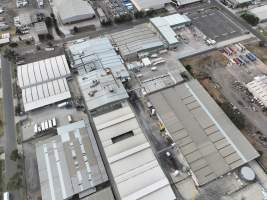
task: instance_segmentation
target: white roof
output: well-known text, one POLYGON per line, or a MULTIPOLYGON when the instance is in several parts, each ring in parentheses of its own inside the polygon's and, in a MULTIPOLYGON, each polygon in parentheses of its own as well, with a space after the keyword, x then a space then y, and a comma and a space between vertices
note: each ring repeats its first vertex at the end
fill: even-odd
POLYGON ((167 42, 170 45, 177 44, 179 41, 176 34, 172 28, 172 27, 177 26, 183 25, 187 23, 190 23, 191 21, 187 16, 178 14, 173 14, 175 15, 171 15, 163 17, 159 17, 151 18, 150 21, 160 33, 167 42))
POLYGON ((62 56, 53 57, 48 59, 42 60, 36 62, 18 66, 17 68, 18 78, 18 84, 22 90, 22 97, 24 105, 24 109, 26 112, 35 109, 67 99, 71 97, 69 89, 66 78, 71 75, 65 56, 61 55, 62 56))
POLYGON ((180 6, 189 4, 201 1, 202 0, 177 0, 178 5, 180 5, 180 6))
POLYGON ((254 78, 254 80, 248 83, 247 85, 248 91, 252 93, 254 97, 258 99, 263 103, 266 108, 267 106, 267 76, 263 75, 265 76, 259 76, 254 78))
POLYGON ((136 9, 140 11, 140 10, 157 9, 163 8, 166 3, 170 3, 172 1, 170 0, 131 0, 131 1, 136 8, 136 9))
POLYGON ((89 3, 88 1, 78 0, 55 0, 55 5, 58 12, 63 23, 69 23, 86 19, 90 18, 95 15, 95 13, 92 7, 89 3))
POLYGON ((122 200, 138 199, 149 200, 159 199, 170 200, 176 199, 167 179, 159 165, 151 149, 149 144, 140 127, 131 109, 128 104, 127 106, 105 114, 95 117, 94 121, 107 158, 120 196, 122 200), (127 132, 131 136, 124 137, 127 132), (124 136, 119 141, 118 138, 124 134, 124 136))
POLYGON ((267 18, 267 5, 262 6, 258 7, 257 7, 250 10, 248 11, 258 17, 260 21, 266 20, 267 18))
POLYGON ((83 120, 62 126, 57 129, 58 133, 59 134, 36 144, 36 150, 39 174, 41 187, 42 197, 43 200, 58 200, 69 199, 75 194, 90 190, 88 194, 95 192, 95 186, 107 181, 107 177, 102 160, 101 159, 91 128, 90 128, 83 120))

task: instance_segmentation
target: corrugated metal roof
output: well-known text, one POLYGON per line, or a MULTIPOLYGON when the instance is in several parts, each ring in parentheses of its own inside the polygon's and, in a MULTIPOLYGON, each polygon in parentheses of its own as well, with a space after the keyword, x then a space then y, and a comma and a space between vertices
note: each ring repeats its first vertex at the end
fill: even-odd
POLYGON ((177 26, 179 26, 190 23, 191 21, 187 16, 178 14, 174 14, 172 15, 171 15, 163 17, 159 17, 151 18, 150 21, 154 26, 160 33, 165 40, 167 41, 168 45, 174 45, 178 43, 179 41, 176 34, 172 28, 172 27, 177 26))
POLYGON ((78 80, 80 87, 81 90, 86 103, 89 110, 94 110, 102 106, 122 100, 127 99, 128 95, 123 85, 120 80, 114 78, 111 74, 107 74, 104 70, 100 69, 99 70, 95 70, 83 75, 78 76, 78 80), (97 81, 97 84, 94 84, 93 81, 97 81))
POLYGON ((131 1, 133 4, 139 11, 142 10, 157 9, 164 8, 164 6, 166 3, 170 3, 172 1, 170 0, 131 0, 131 1))
POLYGON ((246 85, 249 91, 250 92, 252 93, 254 97, 261 101, 266 108, 267 106, 267 76, 264 75, 264 76, 255 77, 253 81, 250 82, 246 85))
POLYGON ((88 1, 78 0, 66 0, 68 1, 62 0, 55 0, 54 2, 53 0, 55 7, 56 5, 56 11, 58 12, 63 23, 71 23, 77 21, 83 20, 85 19, 92 18, 95 14, 94 10, 88 1))
POLYGON ((40 142, 36 146, 36 150, 39 174, 41 186, 42 196, 42 200, 59 200, 68 199, 75 194, 86 191, 89 193, 95 192, 95 186, 107 181, 107 177, 91 128, 86 125, 84 121, 79 121, 58 128, 58 135, 40 142))
POLYGON ((125 58, 132 55, 145 51, 157 48, 161 48, 164 47, 163 43, 155 33, 149 28, 148 28, 147 24, 142 24, 126 30, 117 32, 110 35, 115 44, 119 47, 121 55, 125 58))
POLYGON ((88 40, 84 40, 80 41, 70 44, 68 48, 71 54, 72 63, 74 67, 78 68, 80 74, 84 74, 93 70, 98 69, 105 69, 110 68, 112 71, 115 77, 120 78, 124 78, 129 79, 129 74, 124 65, 124 63, 120 55, 117 54, 108 38, 104 37, 105 38, 97 38, 88 40))
POLYGON ((110 112, 93 118, 106 155, 120 195, 122 200, 135 199, 158 199, 171 200, 176 199, 167 179, 159 165, 151 149, 149 144, 140 127, 129 105, 125 105, 125 107, 110 112), (113 143, 113 139, 130 131, 134 132, 132 136, 121 140, 118 142, 113 143))
POLYGON ((222 175, 260 156, 237 128, 233 124, 225 114, 197 81, 195 80, 183 84, 175 86, 150 95, 149 98, 151 102, 155 107, 167 130, 169 132, 179 148, 197 179, 198 184, 201 185, 205 184, 222 175))
POLYGON ((18 78, 18 84, 22 90, 22 96, 24 107, 25 112, 32 110, 51 104, 67 99, 71 98, 71 96, 67 82, 66 77, 71 76, 70 72, 65 55, 54 57, 48 59, 42 60, 36 62, 18 66, 17 68, 18 78))

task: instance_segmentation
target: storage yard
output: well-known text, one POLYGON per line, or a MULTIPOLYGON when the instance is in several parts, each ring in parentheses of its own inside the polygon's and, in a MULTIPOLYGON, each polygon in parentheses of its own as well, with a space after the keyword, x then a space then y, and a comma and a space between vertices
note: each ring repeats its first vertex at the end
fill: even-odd
MULTIPOLYGON (((260 159, 265 168, 267 167, 267 151, 265 141, 265 137, 267 136, 266 129, 266 115, 264 106, 256 101, 246 88, 246 84, 253 81, 254 77, 261 75, 266 68, 265 64, 259 59, 255 61, 249 61, 249 63, 242 64, 238 64, 233 61, 228 59, 229 57, 225 55, 224 49, 220 52, 216 51, 195 57, 182 60, 183 64, 192 66, 191 72, 201 83, 213 97, 220 106, 227 102, 231 103, 233 109, 238 109, 245 117, 245 125, 242 130, 243 134, 250 140, 257 150, 258 150, 264 154, 260 159)), ((237 53, 233 53, 231 57, 238 57, 239 52, 244 54, 246 55, 248 51, 245 48, 242 53, 233 45, 231 48, 236 49, 237 53)), ((253 44, 248 44, 244 46, 253 46, 253 44)), ((252 52, 256 55, 258 54, 252 52)))

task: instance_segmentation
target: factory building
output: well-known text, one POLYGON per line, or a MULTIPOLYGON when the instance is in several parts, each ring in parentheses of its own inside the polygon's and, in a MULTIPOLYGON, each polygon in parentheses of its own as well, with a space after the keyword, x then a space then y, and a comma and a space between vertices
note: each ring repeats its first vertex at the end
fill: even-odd
POLYGON ((85 74, 94 70, 102 69, 111 70, 112 74, 117 78, 119 78, 122 82, 126 81, 130 78, 129 74, 124 65, 124 62, 121 57, 115 50, 110 41, 107 37, 100 38, 79 40, 69 44, 68 48, 68 52, 71 64, 71 67, 77 69, 80 75, 85 74))
POLYGON ((267 5, 262 6, 258 7, 257 7, 249 10, 248 12, 254 15, 259 18, 259 22, 266 22, 267 20, 267 5))
POLYGON ((118 48, 120 52, 120 53, 125 60, 132 60, 137 58, 138 57, 142 57, 150 53, 156 52, 161 49, 165 48, 164 44, 160 39, 156 33, 156 31, 153 32, 150 27, 146 24, 141 24, 143 25, 138 25, 133 27, 133 28, 117 32, 110 35, 111 39, 118 48))
POLYGON ((92 114, 94 113, 103 112, 103 110, 110 110, 115 105, 116 108, 116 103, 128 98, 128 95, 122 83, 119 79, 114 78, 111 72, 106 71, 102 69, 98 69, 100 70, 95 70, 85 74, 78 76, 78 82, 87 108, 92 114))
POLYGON ((67 0, 69 1, 61 0, 54 0, 53 3, 55 11, 59 16, 60 19, 63 24, 70 24, 78 22, 85 20, 94 18, 95 16, 95 12, 91 5, 90 5, 88 1, 78 0, 67 0))
MULTIPOLYGON (((58 135, 49 138, 41 141, 36 144, 36 152, 42 197, 43 200, 62 200, 71 199, 75 197, 81 198, 93 194, 93 196, 105 195, 112 196, 110 189, 107 189, 99 194, 96 190, 97 186, 108 181, 108 178, 91 128, 84 120, 76 122, 59 127, 57 130, 58 135)), ((114 198, 106 198, 111 200, 114 198)))
POLYGON ((248 5, 252 3, 252 0, 229 0, 229 1, 232 5, 233 9, 234 8, 240 7, 248 5))
POLYGON ((172 1, 170 0, 131 0, 132 3, 138 11, 140 11, 145 10, 143 11, 152 10, 156 10, 164 8, 166 4, 170 3, 172 1))
POLYGON ((68 64, 65 56, 61 55, 43 60, 18 66, 17 68, 18 80, 18 84, 21 89, 24 108, 25 113, 26 112, 30 111, 71 98, 69 87, 67 82, 67 78, 71 76, 68 64))
POLYGON ((180 41, 175 31, 176 30, 185 26, 191 24, 191 20, 185 15, 175 14, 172 15, 171 15, 163 17, 158 17, 152 18, 151 17, 150 22, 154 28, 158 31, 161 36, 166 42, 169 48, 176 48, 180 41))
POLYGON ((167 132, 171 137, 186 161, 196 185, 204 185, 257 158, 259 154, 226 115, 200 84, 196 79, 188 82, 150 94, 149 99, 152 104, 155 108, 159 118, 165 126, 167 132))
POLYGON ((137 199, 148 200, 162 199, 167 200, 172 200, 176 199, 171 187, 156 158, 150 146, 150 145, 142 131, 134 114, 128 103, 124 103, 122 107, 95 117, 93 119, 106 156, 112 173, 119 196, 121 200, 137 199))
POLYGON ((264 76, 259 76, 255 77, 253 81, 250 82, 246 85, 249 91, 254 97, 255 98, 259 100, 263 106, 267 107, 267 76, 263 75, 264 76))

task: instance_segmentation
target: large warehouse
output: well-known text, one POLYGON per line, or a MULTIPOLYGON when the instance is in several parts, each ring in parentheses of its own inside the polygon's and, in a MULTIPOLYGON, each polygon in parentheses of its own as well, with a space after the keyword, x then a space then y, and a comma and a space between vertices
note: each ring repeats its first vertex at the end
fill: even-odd
POLYGON ((139 54, 145 54, 149 52, 157 51, 164 48, 164 44, 163 43, 160 39, 155 32, 152 31, 150 27, 149 28, 147 24, 143 24, 135 26, 133 28, 121 31, 114 33, 111 34, 111 38, 114 43, 116 44, 119 49, 121 54, 124 59, 128 60, 137 58, 139 54))
POLYGON ((173 0, 131 0, 132 3, 138 11, 145 10, 145 11, 150 10, 155 10, 160 9, 165 7, 165 4, 169 3, 173 0))
POLYGON ((62 101, 71 98, 71 96, 67 82, 66 78, 72 75, 71 74, 67 62, 65 55, 54 57, 48 59, 42 60, 36 62, 18 66, 17 68, 18 80, 18 84, 22 91, 22 98, 25 112, 29 111, 62 101))
POLYGON ((172 0, 172 1, 177 3, 178 6, 182 6, 190 4, 197 2, 203 1, 201 0, 172 0))
POLYGON ((197 80, 193 80, 149 95, 149 100, 156 109, 159 117, 165 125, 167 131, 173 139, 188 165, 192 173, 192 176, 197 185, 203 185, 257 158, 259 154, 226 115, 200 84, 197 80))
POLYGON ((267 5, 262 6, 258 7, 257 7, 250 10, 249 11, 249 12, 259 18, 259 22, 263 22, 267 21, 267 5))
POLYGON ((58 135, 52 137, 44 140, 36 144, 36 154, 41 187, 42 197, 43 200, 59 200, 72 199, 74 195, 78 195, 80 198, 96 192, 96 186, 106 182, 108 179, 96 142, 90 126, 83 120, 76 122, 59 127, 57 130, 58 135))
POLYGON ((68 49, 69 55, 71 62, 71 66, 77 69, 80 75, 85 74, 93 70, 102 69, 110 69, 115 77, 119 78, 123 81, 127 81, 130 77, 130 76, 124 65, 124 63, 120 55, 118 55, 107 36, 102 38, 86 39, 73 42, 69 44, 68 49))
POLYGON ((98 69, 100 70, 95 70, 85 74, 78 76, 78 82, 86 104, 87 108, 90 112, 98 111, 102 110, 99 108, 104 106, 112 104, 128 98, 128 95, 123 85, 119 79, 113 78, 115 77, 111 74, 102 69, 98 69))
POLYGON ((134 113, 128 104, 123 107, 107 113, 98 116, 93 119, 95 123, 97 131, 104 149, 112 174, 114 178, 119 195, 121 200, 134 200, 138 199, 143 200, 172 200, 176 199, 168 180, 162 170, 146 138, 139 125, 134 113))
POLYGON ((62 23, 65 24, 69 24, 93 18, 95 16, 95 12, 91 5, 90 5, 88 1, 80 0, 54 0, 54 4, 56 11, 58 14, 62 23))
POLYGON ((183 27, 186 25, 187 25, 191 24, 191 20, 185 15, 181 15, 177 13, 177 14, 170 15, 168 16, 151 18, 150 21, 154 28, 159 32, 162 37, 167 43, 169 48, 171 48, 175 47, 179 44, 179 40, 175 31, 175 29, 183 27))

